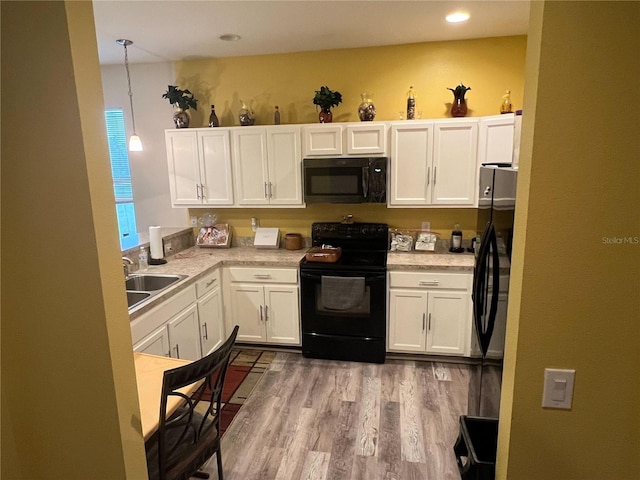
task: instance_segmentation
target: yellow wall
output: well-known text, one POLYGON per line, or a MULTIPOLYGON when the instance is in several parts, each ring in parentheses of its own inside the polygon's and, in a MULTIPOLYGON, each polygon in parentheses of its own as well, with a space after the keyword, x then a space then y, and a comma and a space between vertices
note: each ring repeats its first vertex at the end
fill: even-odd
POLYGON ((324 85, 343 94, 343 102, 333 110, 335 122, 358 121, 357 110, 363 92, 372 92, 377 111, 376 120, 397 120, 399 111, 406 109, 406 92, 411 84, 417 92, 417 110, 422 112, 423 118, 448 118, 453 94, 448 90, 461 82, 472 88, 466 95, 470 117, 498 114, 502 96, 507 89, 511 89, 514 108, 522 108, 526 36, 507 37, 352 49, 330 50, 289 54, 207 59, 176 62, 177 85, 191 90, 199 101, 198 111, 192 112, 192 126, 207 126, 211 103, 215 104, 217 114, 223 126, 239 125, 238 116, 241 100, 252 106, 257 115, 256 124, 273 124, 274 105, 280 106, 282 123, 317 123, 319 118, 312 102, 316 90, 324 85))
MULTIPOLYGON (((462 82, 473 89, 467 93, 470 117, 498 114, 504 90, 511 89, 514 108, 522 108, 526 36, 508 37, 369 48, 347 49, 289 54, 195 60, 176 63, 177 82, 181 88, 189 88, 200 101, 198 111, 191 111, 193 127, 206 126, 210 110, 209 105, 213 103, 223 126, 239 125, 237 117, 241 100, 251 104, 257 115, 257 124, 272 124, 274 106, 279 104, 282 114, 282 123, 315 123, 319 120, 312 100, 315 92, 322 84, 343 93, 343 103, 334 110, 334 122, 358 121, 357 109, 362 91, 373 92, 377 113, 376 120, 397 120, 399 111, 404 109, 409 85, 413 85, 418 93, 417 106, 425 118, 448 118, 452 93, 446 89, 462 82)), ((419 228, 423 220, 431 221, 433 229, 448 237, 455 223, 460 223, 466 239, 477 232, 476 217, 473 209, 387 209, 383 207, 362 205, 348 206, 325 205, 292 210, 284 209, 215 209, 220 219, 233 225, 236 235, 250 236, 249 218, 260 217, 263 226, 278 226, 285 232, 292 231, 308 234, 312 221, 338 221, 344 213, 354 213, 361 221, 386 222, 395 227, 419 228)), ((190 215, 200 215, 205 211, 191 208, 190 215)))
POLYGON ((127 309, 122 284, 122 272, 104 122, 104 109, 91 2, 2 2, 2 349, 2 443, 1 476, 7 479, 146 478, 146 464, 141 433, 127 309))
POLYGON ((311 224, 315 222, 328 221, 340 221, 344 215, 352 214, 357 221, 366 222, 379 222, 388 223, 390 227, 406 229, 420 229, 422 221, 430 221, 432 230, 441 234, 441 238, 449 238, 455 223, 459 223, 463 232, 463 238, 468 239, 476 234, 475 228, 477 216, 477 209, 390 209, 383 205, 361 205, 318 204, 309 206, 304 209, 223 209, 189 209, 192 215, 200 216, 205 212, 210 212, 216 214, 220 223, 228 223, 233 226, 234 235, 241 236, 253 236, 250 221, 252 217, 258 218, 262 227, 279 227, 282 234, 294 232, 310 236, 311 224))
POLYGON ((635 479, 640 475, 640 250, 640 138, 638 131, 640 102, 634 97, 625 102, 625 93, 636 84, 640 71, 640 2, 533 2, 527 63, 522 151, 516 219, 499 443, 498 479, 574 480, 635 479), (543 372, 546 367, 576 369, 573 409, 567 410, 542 409, 543 372))

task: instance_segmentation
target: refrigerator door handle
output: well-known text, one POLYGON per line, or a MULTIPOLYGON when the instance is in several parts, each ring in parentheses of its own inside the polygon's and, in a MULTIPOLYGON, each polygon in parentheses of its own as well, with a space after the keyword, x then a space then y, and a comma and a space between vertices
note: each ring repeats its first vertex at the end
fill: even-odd
POLYGON ((472 293, 472 298, 474 306, 474 323, 483 358, 486 356, 491 338, 494 329, 497 310, 499 286, 499 256, 497 246, 497 238, 494 225, 489 224, 483 236, 474 274, 474 283, 472 293), (491 292, 488 291, 491 285, 491 292))

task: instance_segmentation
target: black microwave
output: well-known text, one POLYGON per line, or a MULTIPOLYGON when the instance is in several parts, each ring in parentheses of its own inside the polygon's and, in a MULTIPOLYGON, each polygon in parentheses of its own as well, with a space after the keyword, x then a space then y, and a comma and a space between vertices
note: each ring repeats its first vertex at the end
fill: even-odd
POLYGON ((353 157, 341 157, 339 158, 307 158, 303 160, 304 196, 306 204, 321 203, 386 203, 387 164, 389 160, 385 157, 353 157))

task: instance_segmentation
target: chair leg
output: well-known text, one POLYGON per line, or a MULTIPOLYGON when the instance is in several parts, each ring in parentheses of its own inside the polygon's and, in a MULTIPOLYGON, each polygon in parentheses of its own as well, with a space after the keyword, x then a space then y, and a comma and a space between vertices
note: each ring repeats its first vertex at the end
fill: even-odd
POLYGON ((218 476, 218 480, 223 480, 222 460, 221 449, 219 448, 216 453, 217 463, 218 476))

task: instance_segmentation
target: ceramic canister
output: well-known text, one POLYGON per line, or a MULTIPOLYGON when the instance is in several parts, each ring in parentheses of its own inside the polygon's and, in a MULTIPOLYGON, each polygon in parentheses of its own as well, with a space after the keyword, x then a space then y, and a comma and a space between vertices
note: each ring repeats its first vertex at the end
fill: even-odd
POLYGON ((285 249, 290 250, 298 250, 302 248, 302 235, 298 233, 287 233, 285 236, 285 249))

